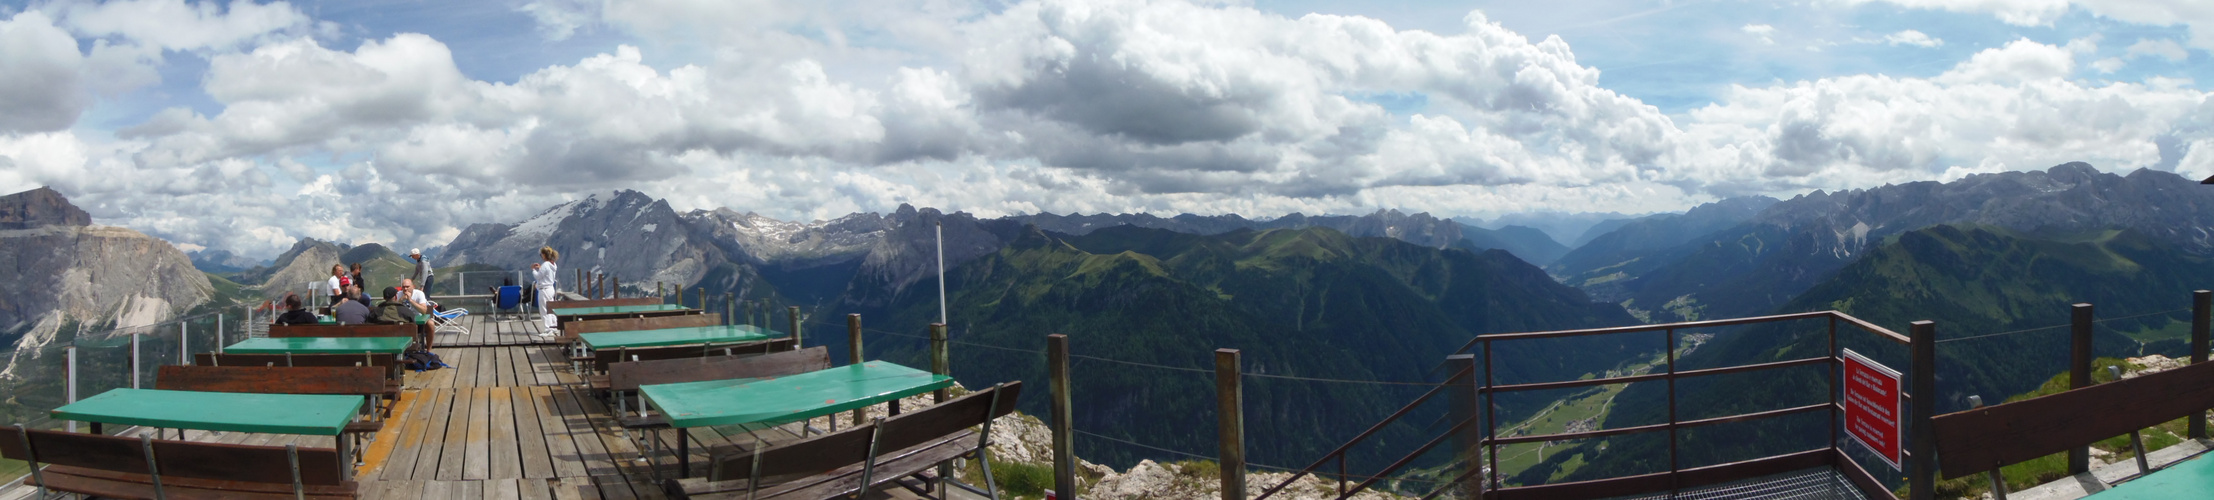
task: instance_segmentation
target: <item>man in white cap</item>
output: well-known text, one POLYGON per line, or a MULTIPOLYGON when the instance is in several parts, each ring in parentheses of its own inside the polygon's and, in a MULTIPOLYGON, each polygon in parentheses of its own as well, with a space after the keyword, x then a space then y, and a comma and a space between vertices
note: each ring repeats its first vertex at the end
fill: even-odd
POLYGON ((431 285, 431 270, 421 253, 421 248, 413 248, 410 252, 410 258, 415 261, 414 271, 411 276, 415 282, 421 284, 424 289, 428 289, 431 285))

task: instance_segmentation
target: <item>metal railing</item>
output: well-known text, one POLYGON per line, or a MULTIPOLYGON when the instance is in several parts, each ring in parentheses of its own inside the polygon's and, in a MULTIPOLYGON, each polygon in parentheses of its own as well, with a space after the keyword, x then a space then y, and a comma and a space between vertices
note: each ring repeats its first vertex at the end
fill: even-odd
MULTIPOLYGON (((1934 346, 1934 325, 1917 321, 1913 339, 1835 310, 1721 320, 1543 332, 1480 335, 1448 357, 1449 380, 1261 494, 1258 498, 1270 498, 1307 475, 1329 475, 1323 468, 1335 464, 1339 499, 1348 498, 1411 466, 1419 458, 1451 440, 1461 441, 1457 455, 1462 471, 1420 498, 1427 499, 1457 491, 1472 498, 1600 498, 1696 487, 1820 466, 1834 466, 1871 498, 1892 498, 1890 491, 1839 449, 1839 374, 1844 361, 1837 344, 1840 323, 1894 343, 1914 346, 1913 365, 1917 379, 1911 390, 1901 390, 1903 403, 1912 404, 1914 395, 1932 391, 1921 383, 1934 361, 1923 355, 1934 346), (1496 396, 1504 393, 1589 387, 1638 382, 1667 382, 1668 422, 1619 428, 1505 437, 1498 436, 1496 396), (1497 384, 1493 367, 1493 343, 1647 332, 1662 333, 1665 356, 1663 372, 1606 376, 1575 380, 1497 384), (1570 483, 1509 487, 1502 486, 1498 467, 1499 446, 1668 432, 1669 471, 1570 483), (1678 417, 1676 380, 1808 366, 1827 366, 1828 401, 1824 403, 1688 420, 1678 417), (1679 332, 1816 319, 1827 320, 1828 355, 1800 359, 1686 370, 1677 367, 1679 332), (1732 463, 1684 468, 1677 453, 1680 429, 1826 412, 1831 420, 1826 447, 1732 463), (1452 426, 1378 472, 1349 476, 1345 463, 1348 451, 1441 394, 1453 397, 1452 426), (1347 487, 1348 477, 1367 478, 1347 487), (1481 347, 1481 368, 1478 356, 1466 352, 1481 347)), ((1909 454, 1925 453, 1919 434, 1909 454)), ((1926 416, 1922 405, 1915 405, 1917 416, 1926 416)))

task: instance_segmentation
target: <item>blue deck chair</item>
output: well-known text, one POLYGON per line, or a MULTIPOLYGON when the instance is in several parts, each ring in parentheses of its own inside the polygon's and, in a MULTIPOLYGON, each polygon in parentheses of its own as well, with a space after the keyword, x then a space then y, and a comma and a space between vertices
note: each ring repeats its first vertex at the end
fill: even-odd
POLYGON ((436 327, 432 333, 449 332, 456 332, 463 335, 467 335, 471 332, 459 321, 461 317, 468 315, 469 311, 464 308, 454 308, 443 311, 434 312, 432 320, 436 327))
POLYGON ((522 297, 522 287, 511 285, 498 287, 495 292, 495 304, 498 312, 510 315, 515 319, 521 319, 522 297))

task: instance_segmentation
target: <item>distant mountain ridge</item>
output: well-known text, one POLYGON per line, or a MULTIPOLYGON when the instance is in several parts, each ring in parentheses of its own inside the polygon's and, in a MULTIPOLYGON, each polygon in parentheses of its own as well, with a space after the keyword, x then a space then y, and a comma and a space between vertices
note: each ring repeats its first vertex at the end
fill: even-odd
MULTIPOLYGON (((2203 229, 2214 225, 2214 191, 2173 173, 2141 169, 2126 176, 2100 172, 2081 162, 2058 165, 2047 170, 1973 175, 1953 182, 1919 182, 1831 193, 1819 191, 1771 204, 1743 222, 1659 249, 1620 252, 1605 258, 1584 258, 1601 253, 1609 240, 1634 230, 1634 223, 1576 250, 1554 265, 1555 273, 1598 297, 1623 303, 1657 321, 1754 315, 1775 309, 1860 257, 1872 244, 1892 235, 1941 224, 1974 223, 2028 232, 2077 232, 2128 228, 2194 255, 2214 254, 2214 235, 2203 229)), ((1625 236, 1627 240, 1666 241, 1625 236)))
POLYGON ((42 348, 61 340, 64 325, 112 323, 149 324, 168 319, 209 301, 216 291, 207 276, 195 269, 185 254, 164 241, 127 228, 92 225, 88 215, 51 189, 43 188, 0 197, 0 255, 0 269, 12 270, 0 276, 0 287, 10 292, 0 303, 0 344, 10 349, 0 381, 23 379, 27 374, 17 370, 50 350, 42 348))

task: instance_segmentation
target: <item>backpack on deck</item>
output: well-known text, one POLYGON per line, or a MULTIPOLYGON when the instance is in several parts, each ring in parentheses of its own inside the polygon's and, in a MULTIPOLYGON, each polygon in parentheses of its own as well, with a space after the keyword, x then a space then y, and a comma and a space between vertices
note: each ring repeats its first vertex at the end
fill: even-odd
POLYGON ((412 345, 403 355, 402 363, 404 368, 420 372, 442 368, 451 368, 451 366, 444 363, 438 355, 427 350, 412 345))

